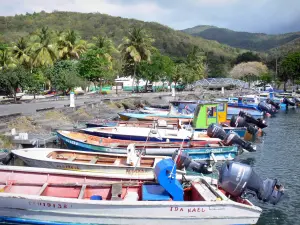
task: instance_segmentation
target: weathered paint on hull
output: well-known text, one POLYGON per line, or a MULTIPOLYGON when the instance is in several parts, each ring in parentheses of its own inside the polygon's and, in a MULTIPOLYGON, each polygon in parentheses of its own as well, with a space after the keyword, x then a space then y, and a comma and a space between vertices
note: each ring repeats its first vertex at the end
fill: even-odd
MULTIPOLYGON (((246 129, 244 128, 231 128, 223 127, 224 131, 227 133, 233 131, 239 135, 240 137, 244 137, 246 133, 246 129)), ((202 128, 196 128, 195 131, 206 132, 207 130, 208 129, 202 128)))
POLYGON ((143 202, 139 201, 135 202, 117 201, 112 202, 102 201, 94 201, 91 203, 87 203, 87 200, 79 200, 75 199, 70 201, 64 201, 64 199, 49 197, 44 197, 42 201, 39 196, 33 198, 29 198, 24 196, 18 198, 14 197, 4 197, 0 196, 0 221, 15 221, 33 224, 62 224, 66 223, 77 224, 161 224, 176 224, 181 225, 182 223, 195 224, 225 225, 236 224, 256 224, 261 211, 248 208, 242 208, 233 204, 224 203, 216 204, 209 202, 178 202, 174 201, 156 202, 143 202), (59 204, 62 208, 58 208, 59 204))
MULTIPOLYGON (((238 147, 234 146, 224 146, 220 147, 205 147, 196 149, 184 149, 194 160, 211 160, 211 153, 215 153, 214 154, 217 160, 229 160, 235 158, 238 154, 238 147)), ((71 139, 61 135, 57 134, 60 139, 66 144, 69 149, 77 150, 82 151, 94 151, 98 152, 126 154, 128 150, 121 148, 110 148, 83 143, 71 139)), ((171 156, 177 148, 146 148, 146 155, 158 155, 171 156)))
POLYGON ((262 112, 258 110, 249 109, 245 108, 232 107, 228 106, 227 113, 227 119, 231 119, 233 115, 238 115, 240 111, 244 111, 248 113, 254 117, 255 118, 262 118, 263 116, 263 112, 262 112))

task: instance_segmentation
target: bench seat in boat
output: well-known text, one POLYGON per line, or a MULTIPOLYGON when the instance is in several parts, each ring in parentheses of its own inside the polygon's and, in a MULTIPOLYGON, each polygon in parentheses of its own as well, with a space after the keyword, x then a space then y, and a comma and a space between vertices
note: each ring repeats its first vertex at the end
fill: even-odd
POLYGON ((142 187, 142 200, 145 201, 169 201, 171 198, 169 194, 163 187, 158 184, 144 184, 142 187))

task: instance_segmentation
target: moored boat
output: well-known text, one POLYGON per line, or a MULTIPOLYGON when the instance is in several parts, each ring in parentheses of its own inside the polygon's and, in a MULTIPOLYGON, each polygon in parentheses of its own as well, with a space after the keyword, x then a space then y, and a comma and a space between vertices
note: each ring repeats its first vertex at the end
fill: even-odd
MULTIPOLYGON (((214 225, 245 224, 255 224, 258 220, 262 211, 259 207, 254 206, 249 200, 240 197, 246 190, 248 181, 252 181, 252 188, 259 195, 263 194, 265 200, 276 203, 280 200, 282 192, 276 181, 271 182, 260 191, 261 184, 251 180, 253 176, 257 176, 247 166, 231 164, 223 168, 219 182, 209 178, 200 178, 196 180, 179 182, 176 178, 176 168, 172 159, 165 159, 156 164, 155 171, 156 182, 141 182, 105 181, 100 182, 97 176, 85 175, 78 173, 74 174, 63 171, 44 169, 9 167, 0 167, 0 222, 20 222, 30 224, 61 224, 65 223, 78 224, 143 224, 165 223, 180 224, 184 223, 195 224, 203 223, 214 225), (235 179, 234 169, 246 171, 242 179, 243 189, 235 179), (227 182, 231 182, 231 186, 227 186, 227 182)), ((260 182, 260 178, 256 180, 260 182)))
POLYGON ((172 143, 154 142, 155 143, 147 142, 147 143, 135 141, 113 139, 94 136, 82 133, 77 132, 65 131, 57 131, 58 138, 64 143, 66 144, 67 148, 76 150, 85 151, 93 151, 97 152, 125 154, 127 153, 127 146, 132 143, 136 144, 135 145, 135 149, 142 150, 148 155, 156 155, 171 156, 178 149, 182 146, 182 151, 188 153, 190 157, 194 160, 231 160, 235 158, 239 153, 239 148, 236 146, 226 146, 218 139, 213 139, 205 141, 191 141, 188 143, 183 143, 177 142, 172 143))
MULTIPOLYGON (((153 169, 158 162, 167 157, 159 156, 143 156, 139 157, 136 153, 134 148, 132 145, 127 148, 127 154, 98 153, 92 152, 86 152, 70 150, 50 148, 30 148, 26 149, 12 150, 12 153, 22 160, 29 166, 47 168, 62 169, 87 172, 93 172, 103 174, 118 174, 124 177, 128 176, 128 179, 144 179, 153 176, 153 169)), ((179 174, 186 173, 183 171, 178 171, 179 174)))

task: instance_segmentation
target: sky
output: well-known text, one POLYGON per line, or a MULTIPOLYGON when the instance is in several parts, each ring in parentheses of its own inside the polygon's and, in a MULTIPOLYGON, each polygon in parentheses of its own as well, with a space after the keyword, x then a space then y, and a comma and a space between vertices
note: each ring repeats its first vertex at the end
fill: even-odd
POLYGON ((11 16, 17 14, 23 14, 43 11, 50 12, 55 10, 62 11, 89 12, 96 12, 108 14, 114 16, 137 19, 145 21, 152 21, 157 22, 178 30, 193 27, 199 25, 211 25, 231 29, 237 31, 242 31, 264 33, 274 34, 300 31, 300 0, 49 0, 0 0, 0 16, 11 16))

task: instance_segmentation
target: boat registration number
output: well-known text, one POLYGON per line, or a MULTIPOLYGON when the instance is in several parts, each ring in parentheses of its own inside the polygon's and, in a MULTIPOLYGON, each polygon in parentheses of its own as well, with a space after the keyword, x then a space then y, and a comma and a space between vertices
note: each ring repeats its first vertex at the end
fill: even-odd
POLYGON ((54 203, 46 202, 34 201, 30 201, 27 203, 31 206, 36 206, 40 208, 59 208, 57 209, 64 208, 71 208, 72 206, 68 204, 54 203))

